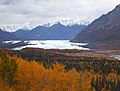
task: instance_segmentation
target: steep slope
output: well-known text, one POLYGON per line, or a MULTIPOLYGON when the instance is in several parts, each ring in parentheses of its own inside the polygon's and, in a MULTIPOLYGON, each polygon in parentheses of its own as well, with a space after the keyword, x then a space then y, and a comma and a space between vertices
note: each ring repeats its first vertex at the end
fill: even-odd
POLYGON ((9 40, 17 40, 18 38, 14 35, 8 32, 2 31, 0 28, 0 41, 9 40))
POLYGON ((99 18, 94 21, 84 29, 85 30, 81 32, 72 40, 70 41, 75 42, 83 42, 94 43, 98 43, 111 42, 109 43, 114 42, 120 42, 120 5, 117 5, 119 6, 115 6, 117 7, 111 11, 105 15, 105 14, 103 15, 99 18))
POLYGON ((74 38, 78 33, 84 29, 87 25, 76 25, 78 24, 70 26, 69 25, 67 26, 61 24, 61 23, 57 23, 51 26, 46 25, 40 26, 37 27, 31 30, 32 31, 19 30, 13 33, 14 34, 20 38, 24 40, 60 40, 69 39, 67 40, 74 38))

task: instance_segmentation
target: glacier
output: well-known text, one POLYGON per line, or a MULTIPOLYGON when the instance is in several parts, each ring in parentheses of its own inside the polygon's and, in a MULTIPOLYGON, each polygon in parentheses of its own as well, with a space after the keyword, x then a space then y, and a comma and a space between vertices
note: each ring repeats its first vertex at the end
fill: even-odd
MULTIPOLYGON (((70 40, 27 40, 29 41, 24 41, 24 43, 28 43, 28 45, 15 48, 12 49, 15 50, 20 50, 24 48, 36 48, 51 49, 72 49, 85 50, 89 50, 91 49, 87 48, 82 47, 88 44, 86 43, 73 43, 68 41, 70 40)), ((15 42, 17 41, 10 41, 13 43, 17 43, 19 41, 15 42)))

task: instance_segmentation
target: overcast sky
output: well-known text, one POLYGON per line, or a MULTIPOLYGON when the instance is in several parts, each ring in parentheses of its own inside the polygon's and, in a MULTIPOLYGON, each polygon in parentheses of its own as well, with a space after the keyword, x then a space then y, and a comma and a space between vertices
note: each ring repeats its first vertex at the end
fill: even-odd
POLYGON ((26 22, 30 22, 33 24, 41 24, 50 22, 62 19, 87 19, 90 21, 95 20, 93 19, 97 18, 103 14, 108 13, 106 12, 110 11, 115 8, 116 5, 120 4, 120 0, 0 0, 0 25, 13 24, 22 24, 26 22))

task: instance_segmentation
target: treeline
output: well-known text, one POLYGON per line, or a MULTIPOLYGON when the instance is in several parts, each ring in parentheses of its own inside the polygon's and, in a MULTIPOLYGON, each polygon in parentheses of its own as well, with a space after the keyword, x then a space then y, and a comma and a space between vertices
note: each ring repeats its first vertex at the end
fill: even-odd
MULTIPOLYGON (((36 61, 31 61, 23 60, 22 58, 14 57, 10 57, 9 55, 2 53, 0 53, 0 91, 120 91, 120 76, 117 72, 116 70, 112 69, 111 70, 109 73, 95 72, 93 69, 80 71, 79 72, 74 69, 74 68, 67 70, 64 65, 57 63, 51 64, 53 65, 48 68, 44 67, 45 66, 41 63, 35 62, 36 61)), ((115 68, 116 66, 120 67, 120 66, 117 61, 115 68)), ((108 65, 107 67, 109 67, 109 64, 108 66, 109 62, 104 65, 108 65)), ((79 65, 84 65, 84 63, 79 65)), ((115 62, 112 63, 115 64, 115 62)), ((91 65, 90 65, 91 67, 93 66, 91 65)))

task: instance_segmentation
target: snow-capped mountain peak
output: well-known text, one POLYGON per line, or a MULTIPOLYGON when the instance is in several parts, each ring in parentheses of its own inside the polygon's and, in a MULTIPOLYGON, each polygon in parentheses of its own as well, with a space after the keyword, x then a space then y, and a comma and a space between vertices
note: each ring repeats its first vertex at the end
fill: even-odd
POLYGON ((79 25, 88 25, 90 23, 88 21, 84 20, 76 20, 72 19, 70 20, 63 20, 59 21, 60 23, 66 26, 69 25, 69 26, 76 25, 76 24, 79 25))
POLYGON ((46 27, 51 27, 52 25, 60 23, 61 24, 65 26, 80 25, 89 25, 91 23, 89 21, 85 20, 78 20, 72 19, 68 20, 64 19, 66 20, 62 20, 54 22, 53 22, 46 24, 42 25, 46 27))
POLYGON ((0 26, 0 27, 3 31, 12 32, 16 31, 18 28, 18 26, 11 25, 13 26, 9 25, 2 25, 4 26, 0 26))
POLYGON ((36 27, 37 26, 35 26, 29 22, 25 23, 21 25, 6 25, 0 26, 0 28, 4 31, 10 32, 14 32, 19 29, 27 30, 31 30, 36 27))
POLYGON ((35 28, 35 26, 29 22, 25 23, 18 28, 19 29, 27 30, 31 30, 31 29, 35 28))
MULTIPOLYGON (((63 19, 58 21, 57 21, 45 24, 41 25, 42 26, 46 27, 50 27, 56 24, 60 24, 59 23, 65 26, 79 25, 87 25, 91 23, 85 19, 79 20, 81 19, 63 19)), ((6 25, 0 26, 0 28, 4 31, 10 32, 14 32, 18 30, 19 29, 27 30, 31 30, 39 25, 34 25, 29 22, 27 22, 21 25, 6 25)))

